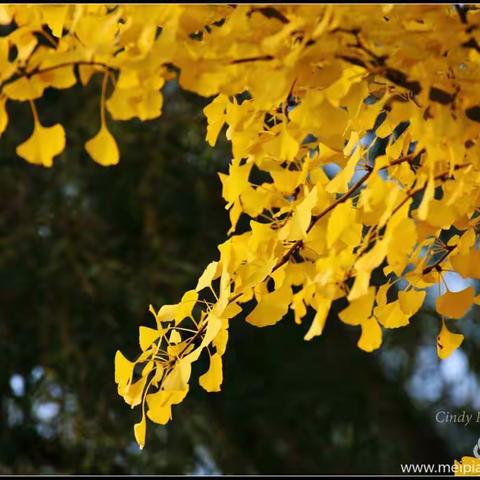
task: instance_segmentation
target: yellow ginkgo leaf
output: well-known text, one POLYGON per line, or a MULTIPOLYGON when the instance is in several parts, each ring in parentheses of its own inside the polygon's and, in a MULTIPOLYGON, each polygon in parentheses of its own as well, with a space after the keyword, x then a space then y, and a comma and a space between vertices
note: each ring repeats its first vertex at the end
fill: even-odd
POLYGON ((460 463, 455 459, 453 471, 455 476, 478 476, 480 472, 480 459, 474 457, 466 456, 462 456, 460 463))
MULTIPOLYGON (((462 254, 453 256, 449 259, 455 271, 465 278, 480 278, 480 251, 475 249, 471 249, 467 254, 462 255, 462 254)), ((0 122, 0 132, 1 130, 1 120, 0 122)))
POLYGON ((98 67, 90 65, 80 65, 78 66, 78 70, 80 81, 80 83, 84 86, 86 86, 94 74, 99 71, 98 67))
POLYGON ((142 416, 142 418, 140 422, 134 425, 134 432, 135 438, 138 444, 140 449, 144 449, 143 448, 145 444, 146 430, 146 420, 145 416, 142 416))
POLYGON ((458 319, 458 318, 462 318, 471 306, 474 299, 474 291, 472 286, 458 292, 452 292, 448 291, 436 299, 436 309, 439 314, 446 317, 458 319))
POLYGON ((211 392, 215 392, 220 391, 220 387, 223 381, 223 377, 222 360, 221 356, 217 353, 216 353, 210 357, 210 365, 209 369, 206 373, 199 377, 199 383, 206 391, 211 392))
POLYGON ((166 406, 157 406, 154 408, 150 408, 147 413, 147 417, 152 421, 159 424, 164 425, 170 421, 172 414, 171 409, 172 411, 171 405, 166 406))
POLYGON ((117 350, 114 361, 115 367, 115 382, 120 385, 126 385, 130 382, 132 377, 135 364, 124 357, 124 356, 121 352, 117 350))
POLYGON ((213 342, 217 352, 219 355, 223 355, 225 352, 228 341, 229 335, 228 329, 226 328, 222 328, 218 333, 213 342))
POLYGON ((2 135, 7 126, 8 122, 8 116, 6 108, 6 98, 2 96, 0 96, 0 136, 2 135))
POLYGON ((423 303, 426 295, 425 291, 408 290, 410 291, 401 291, 398 293, 398 297, 401 309, 404 313, 409 315, 413 315, 419 310, 423 303))
POLYGON ((345 193, 348 188, 348 184, 354 172, 359 159, 360 150, 356 149, 354 153, 349 159, 345 167, 337 173, 333 179, 329 181, 328 185, 326 187, 326 191, 330 193, 345 193))
POLYGON ((443 321, 441 330, 437 338, 437 354, 441 359, 445 359, 450 356, 453 352, 455 350, 460 346, 463 341, 464 337, 462 334, 456 334, 449 331, 443 321))
POLYGON ((7 25, 11 23, 13 18, 12 16, 13 12, 10 11, 10 8, 8 4, 5 4, 0 6, 0 25, 7 25))
POLYGON ((240 165, 238 161, 233 160, 232 164, 230 166, 228 175, 219 172, 219 176, 223 186, 223 197, 228 202, 234 202, 238 197, 241 194, 248 188, 250 184, 248 180, 252 167, 252 163, 245 163, 244 165, 240 165))
POLYGON ((246 317, 246 321, 251 324, 259 327, 270 326, 275 324, 282 319, 288 310, 291 299, 291 287, 285 286, 263 296, 257 305, 250 314, 246 317))
POLYGON ((173 329, 170 334, 169 343, 175 345, 181 342, 182 340, 181 335, 178 330, 173 329))
POLYGON ((274 181, 276 189, 282 192, 287 194, 291 192, 295 189, 298 184, 299 180, 299 171, 292 171, 284 168, 280 168, 277 170, 272 170, 269 172, 274 181))
POLYGON ((31 163, 49 167, 53 165, 53 158, 64 150, 65 146, 65 132, 63 127, 59 124, 49 127, 45 127, 36 121, 33 132, 28 139, 17 147, 16 151, 19 156, 31 163))
POLYGON ((51 87, 59 89, 64 89, 69 88, 76 83, 76 79, 72 65, 67 65, 67 66, 46 71, 45 73, 39 74, 35 77, 38 83, 41 83, 45 85, 45 87, 51 87))
POLYGON ((352 205, 352 203, 347 201, 341 204, 333 210, 328 222, 327 233, 326 237, 327 241, 327 245, 330 249, 335 242, 343 234, 345 230, 355 222, 356 216, 356 212, 352 205))
POLYGON ((279 155, 282 160, 292 161, 295 157, 299 149, 299 143, 290 134, 285 127, 280 135, 280 148, 279 155))
POLYGON ((371 352, 377 349, 381 346, 382 340, 382 330, 379 324, 375 318, 371 317, 361 323, 361 335, 359 339, 357 344, 359 348, 367 352, 371 352))
POLYGON ((292 300, 291 309, 293 310, 295 323, 299 325, 302 321, 302 318, 307 314, 307 308, 304 302, 304 292, 300 291, 299 293, 293 295, 292 300))
POLYGON ((381 306, 377 306, 374 310, 375 317, 376 317, 380 324, 387 328, 397 328, 408 325, 410 315, 405 313, 401 308, 399 301, 395 301, 381 306))
POLYGON ((114 138, 108 130, 106 126, 102 125, 99 132, 85 144, 85 149, 94 161, 104 166, 116 165, 119 161, 119 150, 116 142, 114 138))
POLYGON ((22 77, 15 81, 6 85, 3 90, 3 93, 9 98, 13 100, 23 101, 36 99, 42 96, 47 85, 43 83, 35 76, 30 78, 22 77))
POLYGON ((302 234, 306 235, 308 228, 309 228, 312 215, 311 214, 312 210, 315 206, 317 201, 317 187, 314 187, 311 191, 298 206, 294 215, 293 220, 298 226, 302 234))
POLYGON ((349 306, 339 313, 339 318, 345 323, 352 325, 359 325, 365 320, 370 317, 375 298, 375 287, 370 287, 367 294, 356 299, 350 302, 349 306))
POLYGON ((449 228, 451 224, 455 222, 456 218, 455 212, 453 208, 446 205, 443 201, 437 200, 431 200, 428 209, 428 216, 427 220, 429 224, 435 227, 441 227, 445 229, 449 228))
POLYGON ((203 111, 208 120, 206 140, 212 147, 216 144, 217 138, 225 122, 225 109, 228 102, 228 98, 226 95, 220 94, 208 105, 204 109, 203 111))
POLYGON ((152 305, 150 305, 149 310, 155 317, 157 324, 157 329, 159 330, 163 327, 161 322, 168 321, 174 319, 176 309, 178 305, 174 304, 172 305, 163 305, 157 313, 155 311, 152 305))
POLYGON ((137 116, 141 121, 152 119, 161 115, 161 111, 163 104, 163 97, 159 91, 137 87, 125 90, 117 88, 107 101, 106 105, 113 119, 118 120, 127 120, 137 116))
POLYGON ((418 218, 421 220, 426 220, 428 216, 429 207, 431 203, 434 199, 435 187, 435 183, 432 174, 427 181, 422 201, 418 209, 418 218))
POLYGON ((58 38, 62 36, 62 32, 65 21, 67 15, 68 5, 61 5, 49 6, 45 5, 41 12, 45 23, 49 26, 51 30, 53 35, 58 38))
POLYGON ((242 308, 239 304, 235 302, 231 302, 226 306, 224 311, 223 312, 223 318, 225 319, 229 319, 234 317, 240 313, 242 312, 242 308))
POLYGON ((142 370, 141 375, 144 377, 148 376, 149 374, 153 369, 155 365, 155 363, 152 359, 145 364, 145 365, 142 370))
POLYGON ((308 341, 315 337, 322 334, 331 304, 332 300, 328 298, 321 297, 316 299, 315 304, 316 313, 311 325, 309 329, 304 337, 304 340, 308 341))
POLYGON ((162 333, 158 330, 143 326, 139 326, 139 343, 143 352, 150 347, 155 340, 157 340, 162 333))
POLYGON ((188 391, 188 390, 173 392, 160 390, 160 391, 147 395, 146 400, 149 408, 147 415, 149 419, 156 423, 164 425, 171 419, 171 409, 172 405, 180 403, 185 397, 188 391))
POLYGON ((210 287, 212 282, 215 277, 217 272, 218 262, 211 262, 205 269, 198 281, 195 289, 197 292, 207 287, 210 287))
POLYGON ((198 293, 194 290, 188 290, 183 296, 180 302, 177 306, 175 310, 174 318, 177 324, 178 323, 187 317, 190 317, 193 309, 198 299, 198 293))
POLYGON ((128 385, 123 389, 122 389, 120 384, 118 388, 119 393, 123 396, 125 400, 132 408, 140 404, 142 399, 142 395, 146 384, 147 379, 146 375, 135 382, 128 385))
POLYGON ((382 285, 377 289, 376 296, 376 300, 377 306, 382 306, 387 304, 387 296, 388 292, 392 285, 391 281, 386 281, 388 282, 382 285))
POLYGON ((100 16, 88 15, 84 15, 79 18, 75 28, 75 35, 78 37, 82 44, 99 54, 109 54, 116 46, 115 37, 117 33, 119 24, 117 15, 114 14, 104 18, 100 16))
POLYGON ((181 392, 185 391, 189 389, 189 381, 191 373, 191 364, 188 358, 183 358, 178 360, 170 374, 166 376, 163 385, 164 390, 174 392, 181 392))

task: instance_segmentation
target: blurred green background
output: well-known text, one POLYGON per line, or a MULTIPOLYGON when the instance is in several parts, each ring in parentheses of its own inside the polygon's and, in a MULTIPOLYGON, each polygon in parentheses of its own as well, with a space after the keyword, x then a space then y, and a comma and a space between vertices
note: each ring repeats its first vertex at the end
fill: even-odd
POLYGON ((8 103, 11 124, 0 140, 0 474, 74 473, 79 474, 329 474, 400 473, 400 463, 447 463, 470 453, 480 434, 480 424, 443 424, 435 421, 436 412, 477 412, 480 408, 478 377, 480 332, 472 317, 458 322, 467 336, 462 349, 440 364, 434 343, 439 324, 429 305, 414 319, 410 328, 388 332, 383 349, 370 355, 356 348, 359 329, 341 324, 332 314, 322 337, 309 342, 302 341, 310 319, 299 328, 289 316, 274 328, 256 329, 238 318, 231 322, 229 347, 225 356, 223 392, 209 395, 193 382, 189 398, 174 410, 174 420, 166 427, 149 424, 146 448, 141 452, 134 441, 133 428, 140 412, 131 410, 116 393, 113 368, 114 351, 120 349, 132 358, 137 354, 138 325, 153 323, 147 307, 177 302, 185 290, 193 287, 206 264, 217 257, 216 245, 225 240, 228 224, 217 171, 226 172, 230 156, 229 144, 221 140, 214 150, 204 142, 206 123, 201 111, 207 100, 179 91, 175 82, 166 85, 164 114, 155 121, 109 122, 120 147, 121 159, 119 166, 107 168, 94 164, 83 149, 84 142, 95 134, 99 125, 99 78, 94 78, 87 88, 76 87, 68 91, 49 91, 37 104, 43 124, 63 123, 67 132, 67 148, 51 169, 32 166, 16 156, 15 147, 31 134, 32 122, 28 104, 8 103))

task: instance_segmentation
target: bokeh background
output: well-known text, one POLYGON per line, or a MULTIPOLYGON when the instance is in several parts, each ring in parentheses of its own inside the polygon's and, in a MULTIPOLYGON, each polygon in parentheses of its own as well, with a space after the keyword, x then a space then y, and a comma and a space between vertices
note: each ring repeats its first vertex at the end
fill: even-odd
MULTIPOLYGON (((289 316, 273 328, 258 329, 237 318, 231 322, 229 347, 225 356, 223 392, 209 395, 194 383, 187 400, 175 408, 173 421, 166 427, 149 424, 146 449, 139 451, 132 432, 140 412, 131 410, 115 392, 113 358, 117 348, 133 358, 137 353, 138 325, 153 323, 147 307, 177 302, 185 290, 193 287, 206 264, 217 257, 216 245, 225 240, 228 227, 218 172, 226 172, 231 152, 225 139, 212 149, 204 142, 206 123, 201 111, 208 101, 179 90, 175 82, 167 83, 163 117, 149 122, 110 122, 110 127, 119 144, 122 160, 117 167, 104 168, 90 161, 82 145, 99 129, 100 80, 94 77, 87 88, 76 87, 68 91, 48 91, 37 105, 43 124, 63 123, 67 132, 67 148, 51 169, 33 166, 15 156, 15 147, 31 134, 32 122, 28 105, 9 102, 8 111, 11 121, 0 142, 0 474, 184 474, 363 474, 400 473, 400 463, 447 463, 470 453, 480 434, 480 423, 444 424, 435 421, 437 411, 477 413, 480 408, 478 375, 480 330, 474 323, 475 311, 457 323, 467 337, 462 347, 442 363, 437 359, 435 342, 440 323, 433 311, 434 292, 409 328, 387 332, 383 348, 371 355, 356 349, 359 329, 341 324, 332 313, 322 337, 309 342, 302 341, 310 320, 297 327, 289 316)), ((461 287, 462 279, 450 278, 449 285, 461 287)), ((380 140, 372 152, 382 151, 380 140)))

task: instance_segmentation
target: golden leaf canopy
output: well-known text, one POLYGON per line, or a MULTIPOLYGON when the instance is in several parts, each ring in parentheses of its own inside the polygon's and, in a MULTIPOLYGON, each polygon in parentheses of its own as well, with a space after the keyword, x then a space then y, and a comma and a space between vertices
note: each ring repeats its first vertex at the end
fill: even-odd
POLYGON ((443 273, 453 271, 465 279, 480 279, 477 227, 480 202, 480 11, 476 6, 430 5, 166 5, 1 5, 0 23, 8 27, 0 38, 0 134, 8 127, 8 102, 31 102, 33 134, 16 149, 19 156, 32 163, 50 167, 65 148, 64 126, 41 124, 34 102, 49 88, 64 89, 79 83, 85 86, 94 74, 103 76, 97 136, 86 140, 86 152, 102 166, 118 164, 122 157, 107 124, 119 120, 150 120, 161 115, 163 100, 161 91, 166 82, 176 80, 182 88, 211 99, 204 111, 207 121, 206 141, 213 146, 223 131, 233 147, 229 172, 220 176, 231 225, 227 240, 218 247, 219 257, 207 266, 195 289, 186 293, 178 304, 149 309, 155 317, 155 328, 140 329, 140 354, 132 363, 119 352, 114 361, 119 394, 132 406, 141 405, 142 415, 134 430, 139 445, 145 445, 147 418, 162 425, 171 419, 172 406, 182 401, 189 392, 192 364, 202 355, 209 357, 209 368, 198 381, 207 391, 218 391, 223 381, 222 357, 226 350, 230 321, 246 309, 246 322, 262 327, 276 324, 291 310, 300 325, 310 309, 316 313, 305 337, 307 341, 321 334, 328 325, 330 308, 337 301, 340 320, 358 330, 358 347, 370 353, 381 346, 384 330, 407 326, 425 301, 426 289, 441 290, 436 303, 438 314, 438 354, 444 359, 464 341, 451 319, 462 318, 477 300, 473 286, 457 292, 443 273), (241 216, 248 220, 250 228, 240 234, 236 227, 241 216), (252 172, 260 170, 266 180, 255 183, 252 172))

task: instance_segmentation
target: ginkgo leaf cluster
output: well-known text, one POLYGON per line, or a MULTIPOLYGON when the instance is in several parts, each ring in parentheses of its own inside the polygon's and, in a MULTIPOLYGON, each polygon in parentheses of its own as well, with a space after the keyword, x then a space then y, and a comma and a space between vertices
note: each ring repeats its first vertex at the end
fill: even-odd
POLYGON ((440 292, 436 301, 438 323, 437 354, 446 359, 464 340, 459 322, 478 301, 473 287, 452 291, 444 272, 455 272, 468 281, 480 278, 478 232, 480 197, 480 98, 478 87, 480 68, 480 10, 474 6, 422 5, 214 5, 68 5, 0 7, 0 23, 16 26, 0 40, 0 133, 8 127, 8 102, 31 102, 34 133, 16 149, 19 156, 32 163, 50 167, 65 147, 65 128, 41 123, 34 102, 49 88, 64 89, 79 83, 86 85, 93 75, 102 75, 97 135, 85 141, 85 150, 99 165, 116 165, 121 159, 117 142, 109 130, 110 121, 150 120, 162 115, 162 87, 174 78, 182 88, 211 99, 204 110, 207 122, 206 141, 213 146, 224 130, 233 150, 228 172, 219 174, 230 222, 228 236, 218 248, 219 256, 205 268, 196 287, 185 294, 178 304, 152 308, 156 326, 139 328, 140 355, 132 362, 118 352, 115 359, 115 379, 120 394, 131 407, 140 406, 142 418, 133 431, 140 446, 145 444, 147 419, 163 425, 171 419, 173 406, 184 400, 190 388, 192 363, 207 355, 209 368, 199 377, 199 384, 208 391, 218 391, 223 383, 222 358, 226 351, 230 322, 243 311, 247 322, 260 328, 277 324, 291 311, 296 324, 305 322, 309 311, 315 312, 304 336, 308 342, 323 333, 339 310, 338 320, 358 330, 358 347, 368 353, 380 348, 386 331, 408 326, 422 307, 429 289, 440 292), (368 142, 368 137, 385 140, 385 151, 375 152, 378 141, 368 142), (238 229, 241 217, 250 228, 238 229))

